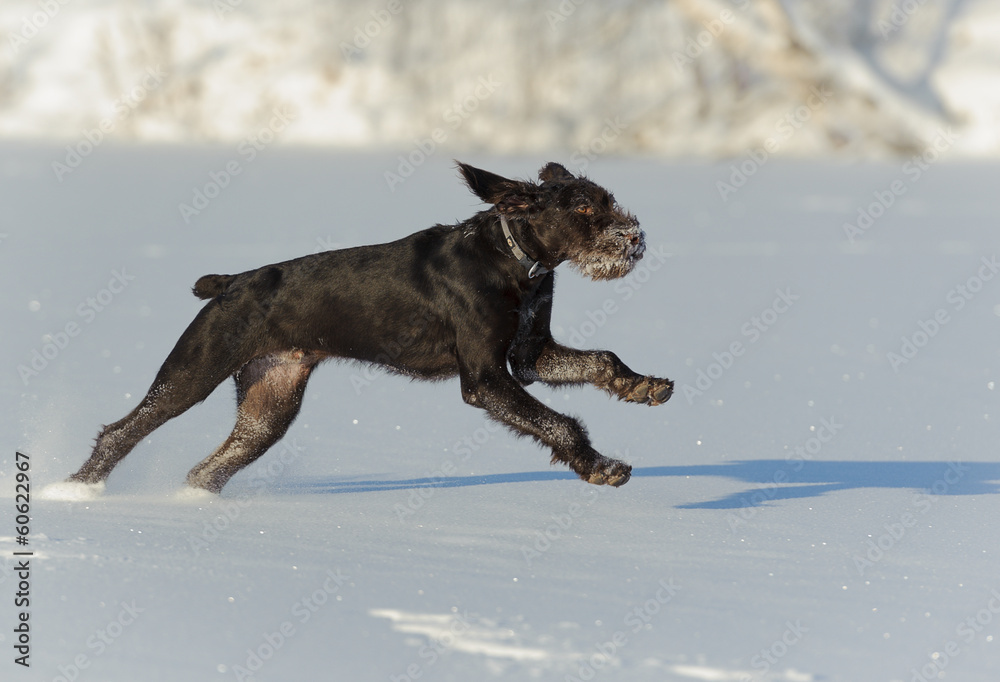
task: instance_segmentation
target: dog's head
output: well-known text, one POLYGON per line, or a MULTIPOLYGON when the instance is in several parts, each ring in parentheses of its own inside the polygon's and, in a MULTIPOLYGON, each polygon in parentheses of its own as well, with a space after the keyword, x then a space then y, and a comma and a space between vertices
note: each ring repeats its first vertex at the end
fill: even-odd
POLYGON ((575 176, 560 164, 548 163, 539 172, 539 183, 507 179, 459 162, 459 168, 469 188, 485 202, 491 204, 502 214, 527 227, 520 232, 529 242, 521 246, 550 269, 564 261, 569 261, 584 274, 596 280, 620 278, 628 274, 643 255, 645 248, 645 237, 637 219, 618 205, 612 194, 587 178, 575 176))

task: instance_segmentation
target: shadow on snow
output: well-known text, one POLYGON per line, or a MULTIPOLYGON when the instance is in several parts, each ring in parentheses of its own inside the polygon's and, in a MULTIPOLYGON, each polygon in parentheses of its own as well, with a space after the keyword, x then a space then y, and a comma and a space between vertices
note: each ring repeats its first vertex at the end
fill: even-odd
MULTIPOLYGON (((633 469, 633 478, 681 477, 722 477, 754 485, 751 489, 735 493, 718 500, 678 505, 686 509, 735 509, 783 500, 817 497, 834 491, 867 488, 909 489, 935 495, 961 495, 994 494, 1000 492, 1000 463, 908 462, 746 460, 704 465, 643 467, 633 469)), ((347 481, 338 479, 289 481, 277 486, 276 492, 296 494, 329 494, 374 492, 426 488, 442 488, 534 482, 577 480, 575 475, 567 471, 537 471, 517 473, 463 476, 432 476, 400 480, 382 479, 347 481)))

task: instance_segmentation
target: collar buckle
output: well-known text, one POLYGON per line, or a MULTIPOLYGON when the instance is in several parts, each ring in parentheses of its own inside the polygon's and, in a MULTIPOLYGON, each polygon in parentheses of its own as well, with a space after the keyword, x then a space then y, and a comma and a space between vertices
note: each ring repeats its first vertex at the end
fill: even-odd
POLYGON ((539 262, 529 257, 518 244, 514 238, 504 215, 500 213, 500 221, 506 242, 512 253, 518 261, 528 272, 529 279, 547 274, 550 271, 539 262))

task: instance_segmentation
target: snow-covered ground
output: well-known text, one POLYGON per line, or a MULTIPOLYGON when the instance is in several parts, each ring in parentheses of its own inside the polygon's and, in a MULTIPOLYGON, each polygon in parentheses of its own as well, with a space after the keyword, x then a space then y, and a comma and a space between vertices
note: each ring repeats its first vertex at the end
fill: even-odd
MULTIPOLYGON (((461 401, 457 383, 420 384, 346 364, 323 366, 310 384, 302 414, 283 442, 212 501, 175 499, 185 472, 227 435, 234 414, 232 385, 154 433, 111 475, 104 498, 79 504, 31 499, 31 669, 14 665, 14 526, 15 449, 30 455, 32 492, 66 476, 83 462, 100 424, 119 419, 139 400, 173 343, 201 306, 188 289, 202 273, 239 271, 325 248, 387 240, 479 210, 444 154, 433 155, 391 192, 385 179, 397 156, 265 148, 250 162, 234 146, 204 149, 102 147, 58 180, 52 162, 65 161, 66 149, 6 144, 0 150, 2 357, 0 631, 3 680, 540 680, 913 682, 934 679, 993 682, 1000 667, 1000 464, 997 453, 1000 280, 997 275, 996 164, 894 163, 878 165, 770 161, 743 179, 730 165, 597 159, 587 171, 641 218, 650 250, 630 280, 600 284, 560 271, 553 322, 559 339, 614 350, 634 368, 675 378, 678 390, 668 404, 652 409, 614 402, 595 390, 529 389, 549 404, 584 419, 599 450, 618 451, 635 466, 633 479, 619 490, 588 486, 549 462, 539 447, 497 430, 461 401), (233 159, 241 170, 217 193, 209 186, 233 159), (215 196, 184 221, 179 204, 194 204, 196 191, 215 196)), ((546 158, 464 158, 499 173, 530 177, 546 158)))

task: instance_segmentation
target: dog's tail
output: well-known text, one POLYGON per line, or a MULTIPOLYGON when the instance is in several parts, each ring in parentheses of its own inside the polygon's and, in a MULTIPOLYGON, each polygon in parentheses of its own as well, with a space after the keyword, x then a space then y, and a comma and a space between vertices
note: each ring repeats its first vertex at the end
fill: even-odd
POLYGON ((197 280, 192 289, 193 294, 200 299, 210 299, 218 296, 225 292, 229 285, 236 276, 234 275, 222 275, 213 274, 203 276, 197 280))

